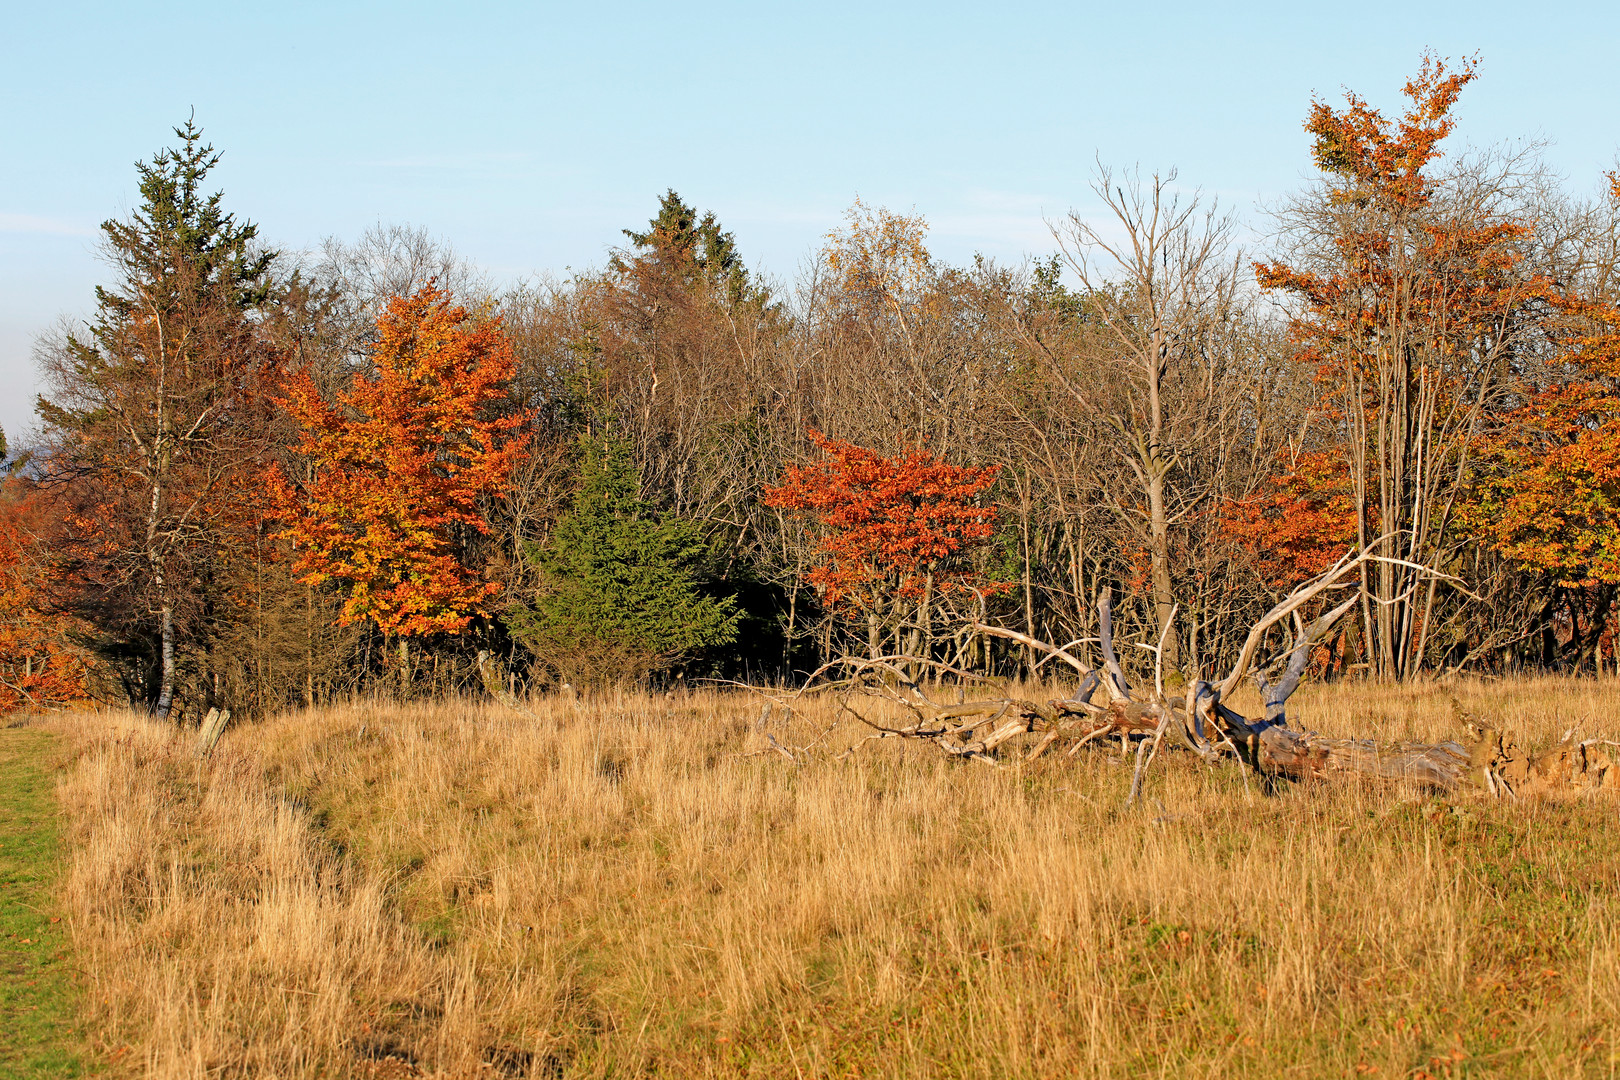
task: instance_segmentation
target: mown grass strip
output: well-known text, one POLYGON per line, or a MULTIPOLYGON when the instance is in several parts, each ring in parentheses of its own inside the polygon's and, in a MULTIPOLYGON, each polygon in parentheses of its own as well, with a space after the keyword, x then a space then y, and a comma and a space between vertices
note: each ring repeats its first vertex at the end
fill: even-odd
POLYGON ((76 988, 73 977, 68 936, 51 892, 61 865, 56 803, 47 758, 54 740, 46 733, 25 728, 0 729, 0 1075, 17 1078, 72 1077, 84 1075, 81 1034, 76 1023, 76 988))

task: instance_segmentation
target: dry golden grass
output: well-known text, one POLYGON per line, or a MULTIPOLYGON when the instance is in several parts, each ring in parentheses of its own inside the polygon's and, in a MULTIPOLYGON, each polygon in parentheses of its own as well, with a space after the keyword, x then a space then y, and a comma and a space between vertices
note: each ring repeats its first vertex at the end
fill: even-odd
MULTIPOLYGON (((537 721, 480 704, 361 705, 290 715, 228 733, 215 757, 198 763, 187 739, 126 715, 60 718, 70 759, 61 792, 74 842, 67 898, 103 1054, 115 1076, 894 1076, 1605 1075, 1620 1066, 1620 831, 1612 801, 1505 804, 1342 785, 1259 794, 1235 770, 1161 754, 1138 809, 1121 810, 1130 775, 1106 748, 1001 771, 943 759, 931 747, 878 741, 841 763, 826 754, 798 768, 775 754, 756 755, 758 703, 738 694, 541 702, 537 721)), ((1429 688, 1309 688, 1297 696, 1299 723, 1328 733, 1431 739, 1454 736, 1447 694, 1545 744, 1572 726, 1616 737, 1620 684, 1545 680, 1429 688)), ((830 709, 803 707, 783 741, 805 742, 826 725, 830 709)), ((840 727, 823 744, 840 749, 859 733, 840 727)))

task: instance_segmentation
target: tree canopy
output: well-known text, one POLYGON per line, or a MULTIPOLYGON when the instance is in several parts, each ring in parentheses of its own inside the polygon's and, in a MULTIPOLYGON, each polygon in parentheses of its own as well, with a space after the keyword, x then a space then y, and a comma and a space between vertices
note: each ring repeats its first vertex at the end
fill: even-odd
MULTIPOLYGON (((720 216, 667 189, 592 269, 501 285, 423 229, 384 224, 306 256, 279 253, 209 185, 220 158, 191 120, 134 174, 137 210, 102 227, 108 270, 90 319, 42 342, 41 432, 7 469, 14 527, 1 551, 0 673, 46 669, 89 694, 116 694, 165 716, 222 703, 265 710, 391 682, 393 693, 439 692, 472 684, 480 651, 506 659, 514 684, 660 678, 675 670, 794 679, 831 659, 892 651, 993 676, 1050 672, 1018 638, 982 636, 968 622, 1073 647, 1091 665, 1105 598, 1117 639, 1146 641, 1168 670, 1193 680, 1229 665, 1281 594, 1356 549, 1354 604, 1311 660, 1326 674, 1403 679, 1449 670, 1620 670, 1620 196, 1581 198, 1522 152, 1459 152, 1461 103, 1479 77, 1477 62, 1424 58, 1389 114, 1358 93, 1301 103, 1314 176, 1275 208, 1275 230, 1242 252, 1235 218, 1169 170, 1098 171, 1087 199, 1024 264, 941 259, 923 212, 855 202, 786 281, 752 270, 720 216)), ((1302 627, 1346 601, 1321 596, 1299 614, 1302 627)), ((1282 621, 1264 644, 1284 656, 1295 628, 1282 621)))

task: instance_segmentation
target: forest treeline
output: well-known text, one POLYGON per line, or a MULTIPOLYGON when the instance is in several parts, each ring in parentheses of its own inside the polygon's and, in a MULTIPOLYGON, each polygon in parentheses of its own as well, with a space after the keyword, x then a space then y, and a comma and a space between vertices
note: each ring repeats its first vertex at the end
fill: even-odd
POLYGON ((1427 60, 1406 87, 1404 114, 1388 118, 1357 97, 1308 105, 1316 179, 1271 210, 1263 251, 1240 249, 1233 219, 1171 176, 1100 170, 1093 185, 1104 214, 1054 223, 1055 252, 1018 265, 947 265, 930 255, 925 219, 856 203, 791 284, 753 274, 723 223, 667 192, 645 230, 628 229, 600 270, 497 289, 426 233, 389 226, 300 257, 274 250, 207 183, 217 155, 192 123, 139 171, 140 209, 102 226, 109 275, 90 319, 41 338, 40 435, 8 462, 0 520, 0 708, 40 708, 85 697, 126 699, 163 715, 221 705, 256 712, 375 690, 417 695, 490 680, 495 657, 507 688, 705 677, 793 681, 838 654, 925 656, 985 673, 1027 674, 1041 657, 969 628, 975 617, 1084 653, 1102 594, 1112 596, 1117 641, 1164 642, 1166 669, 1190 675, 1223 665, 1275 599, 1353 550, 1366 551, 1354 610, 1317 654, 1320 673, 1397 679, 1458 669, 1598 671, 1613 663, 1620 553, 1620 183, 1601 199, 1576 198, 1526 150, 1441 151, 1474 67, 1427 60))

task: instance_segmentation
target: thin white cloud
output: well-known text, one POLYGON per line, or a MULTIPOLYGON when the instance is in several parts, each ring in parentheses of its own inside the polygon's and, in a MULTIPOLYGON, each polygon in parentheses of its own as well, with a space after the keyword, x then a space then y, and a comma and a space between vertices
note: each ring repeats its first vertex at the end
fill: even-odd
POLYGON ((962 194, 962 202, 989 211, 997 211, 1013 215, 1031 215, 1039 217, 1048 212, 1054 206, 1067 206, 1067 201, 1058 196, 1021 191, 1001 190, 982 187, 970 187, 962 194))
POLYGON ((76 223, 29 214, 0 211, 0 233, 69 236, 86 237, 96 235, 96 229, 76 223))
POLYGON ((457 170, 468 170, 484 168, 494 165, 519 163, 533 160, 536 155, 529 152, 479 152, 481 153, 426 155, 373 160, 361 163, 370 167, 396 169, 457 170))

